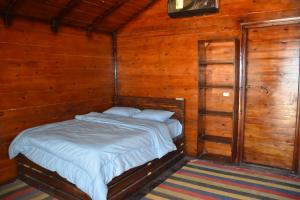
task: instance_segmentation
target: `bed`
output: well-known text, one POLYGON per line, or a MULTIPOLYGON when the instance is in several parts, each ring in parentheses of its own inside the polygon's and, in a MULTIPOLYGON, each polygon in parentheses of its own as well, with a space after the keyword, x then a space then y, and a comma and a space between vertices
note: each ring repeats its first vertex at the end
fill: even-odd
MULTIPOLYGON (((123 199, 138 189, 177 162, 183 158, 184 138, 183 131, 182 134, 174 138, 173 141, 177 148, 177 150, 170 152, 161 158, 152 160, 140 166, 135 167, 126 171, 120 175, 112 179, 108 184, 108 190, 107 199, 123 199)), ((80 190, 76 186, 60 176, 55 172, 46 169, 34 163, 21 154, 17 156, 18 177, 25 182, 60 199, 91 199, 88 195, 80 190)), ((114 106, 128 106, 143 109, 162 109, 175 112, 173 118, 178 119, 184 126, 184 99, 178 99, 155 98, 139 97, 126 97, 120 96, 115 99, 114 106)))

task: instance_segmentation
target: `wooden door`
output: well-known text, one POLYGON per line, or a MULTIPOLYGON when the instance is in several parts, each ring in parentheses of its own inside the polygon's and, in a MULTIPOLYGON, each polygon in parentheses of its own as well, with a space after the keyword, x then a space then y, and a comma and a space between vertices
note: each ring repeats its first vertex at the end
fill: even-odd
POLYGON ((298 132, 297 117, 298 113, 299 89, 299 60, 300 38, 300 26, 298 22, 293 24, 285 24, 261 27, 260 26, 247 28, 244 31, 245 39, 245 64, 244 115, 243 142, 243 161, 246 162, 281 168, 291 170, 296 169, 297 155, 296 141, 298 132))

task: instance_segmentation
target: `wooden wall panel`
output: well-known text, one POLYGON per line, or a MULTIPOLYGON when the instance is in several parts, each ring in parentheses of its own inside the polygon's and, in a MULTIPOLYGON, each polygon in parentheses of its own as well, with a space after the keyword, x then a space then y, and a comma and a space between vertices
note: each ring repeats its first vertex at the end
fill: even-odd
POLYGON ((27 128, 46 123, 59 121, 73 118, 75 114, 81 114, 97 110, 102 110, 112 105, 113 89, 112 46, 112 40, 110 36, 105 35, 95 34, 90 38, 86 37, 84 33, 80 30, 71 29, 62 27, 59 33, 56 35, 51 32, 49 25, 24 21, 18 18, 10 28, 6 28, 1 24, 0 29, 0 127, 0 184, 16 176, 15 166, 15 162, 8 159, 7 151, 9 144, 16 135, 21 131, 27 128))
POLYGON ((205 69, 206 74, 205 75, 205 79, 206 85, 226 85, 231 86, 229 85, 234 85, 234 77, 231 75, 234 74, 234 67, 231 65, 233 64, 209 64, 207 65, 206 66, 206 71, 205 69))
POLYGON ((218 143, 207 141, 204 144, 204 151, 210 154, 226 156, 230 157, 231 155, 231 145, 229 144, 218 143))
POLYGON ((220 116, 206 115, 204 121, 205 119, 205 134, 207 135, 214 136, 218 136, 231 138, 233 137, 232 132, 233 132, 232 121, 232 117, 228 116, 220 116))
POLYGON ((235 57, 235 48, 234 43, 230 41, 230 42, 211 43, 205 45, 207 45, 205 48, 205 60, 208 61, 213 61, 217 59, 219 61, 233 61, 235 57))
POLYGON ((124 95, 167 97, 186 97, 186 152, 190 155, 196 155, 197 149, 197 133, 198 83, 197 42, 201 40, 240 37, 240 22, 274 19, 288 17, 300 16, 300 5, 299 0, 285 0, 263 1, 241 0, 220 0, 220 13, 210 15, 176 19, 170 18, 167 14, 167 2, 164 0, 159 0, 153 6, 129 24, 122 30, 118 34, 118 61, 119 75, 118 73, 119 94, 124 95))
POLYGON ((234 100, 234 92, 232 89, 214 88, 208 88, 210 89, 206 89, 205 96, 205 106, 206 110, 211 111, 228 112, 232 112, 233 108, 234 100), (228 95, 230 96, 225 96, 228 95))

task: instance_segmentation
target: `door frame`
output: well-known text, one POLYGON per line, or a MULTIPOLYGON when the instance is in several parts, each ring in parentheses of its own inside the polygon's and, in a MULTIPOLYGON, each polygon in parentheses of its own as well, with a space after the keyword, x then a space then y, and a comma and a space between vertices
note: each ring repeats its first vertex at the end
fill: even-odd
MULTIPOLYGON (((239 102, 239 109, 238 132, 238 155, 237 157, 238 163, 242 163, 244 154, 244 142, 245 120, 246 93, 246 87, 247 79, 246 81, 247 73, 247 67, 246 62, 248 29, 253 28, 275 26, 280 25, 284 25, 295 24, 300 23, 300 17, 294 17, 290 18, 287 18, 271 20, 243 23, 241 24, 240 55, 240 68, 239 85, 240 89, 239 102)), ((292 172, 297 173, 300 177, 300 76, 299 78, 298 87, 297 110, 296 128, 295 135, 295 146, 293 155, 293 159, 292 172)), ((299 66, 299 73, 300 71, 300 64, 299 66)), ((300 53, 299 58, 300 60, 300 53)))

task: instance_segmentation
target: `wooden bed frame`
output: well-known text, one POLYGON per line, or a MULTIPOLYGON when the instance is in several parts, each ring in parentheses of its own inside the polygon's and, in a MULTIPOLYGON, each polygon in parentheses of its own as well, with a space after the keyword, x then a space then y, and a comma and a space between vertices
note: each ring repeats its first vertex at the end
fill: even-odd
MULTIPOLYGON (((115 177, 108 185, 108 199, 113 200, 125 198, 143 186, 148 182, 152 180, 174 164, 182 159, 184 155, 184 133, 180 136, 173 139, 174 142, 177 147, 177 150, 169 153, 160 159, 153 160, 141 166, 136 167, 125 172, 119 176, 115 177)), ((57 198, 66 200, 67 199, 91 199, 88 195, 80 190, 76 186, 60 176, 55 172, 50 171, 34 163, 22 155, 17 156, 18 178, 26 183, 35 187, 57 198)), ((120 96, 115 99, 114 105, 119 106, 125 106, 136 107, 142 109, 148 108, 157 109, 163 109, 175 112, 174 117, 180 121, 184 126, 184 99, 178 99, 155 98, 143 97, 126 97, 120 96)))

